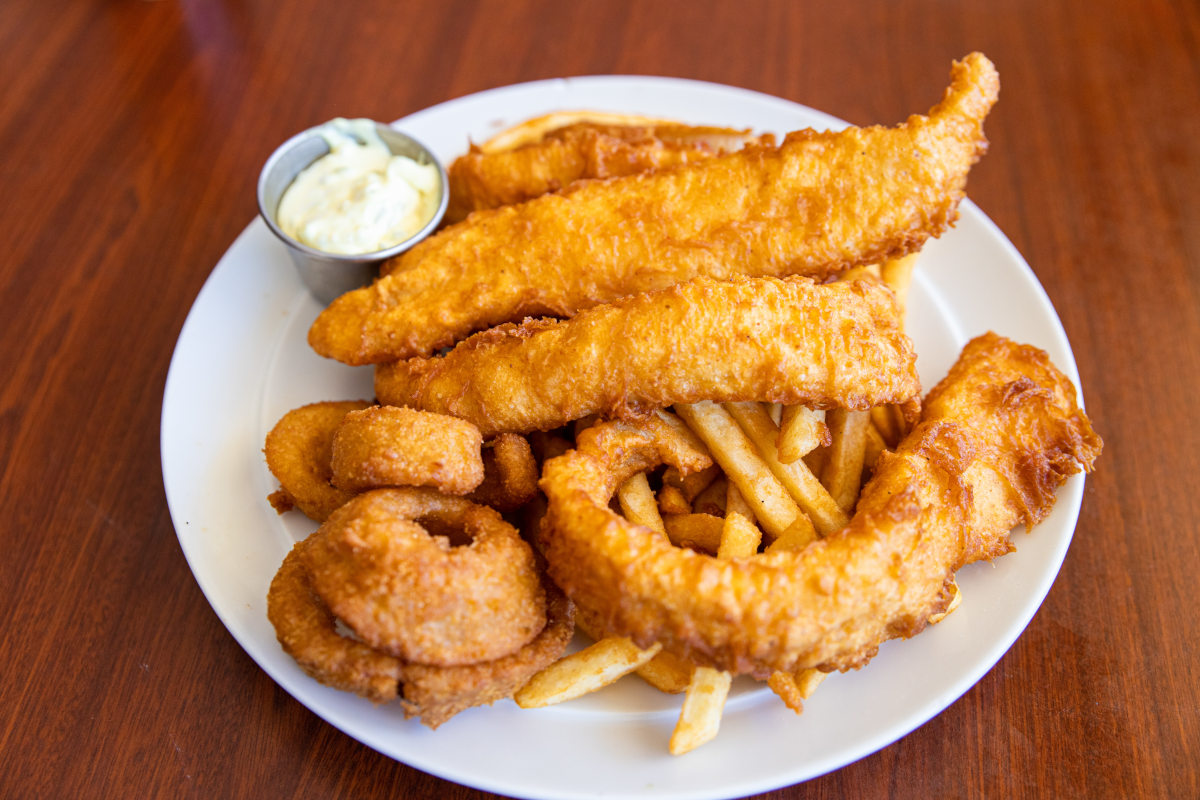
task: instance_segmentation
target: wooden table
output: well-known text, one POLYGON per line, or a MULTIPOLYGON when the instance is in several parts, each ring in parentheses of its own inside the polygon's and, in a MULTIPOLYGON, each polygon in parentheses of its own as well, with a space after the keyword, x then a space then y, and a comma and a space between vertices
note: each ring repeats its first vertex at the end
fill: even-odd
POLYGON ((940 93, 949 60, 978 48, 999 64, 1005 89, 987 128, 993 149, 971 176, 970 195, 1024 254, 1054 302, 1074 348, 1090 413, 1107 443, 1059 578, 1025 634, 990 673, 943 713, 904 739, 837 772, 763 797, 1200 797, 1200 631, 1195 573, 1200 564, 1196 399, 1200 383, 1200 8, 1180 0, 971 3, 910 2, 499 2, 136 2, 0 3, 0 215, 7 237, 0 260, 0 422, 4 597, 0 795, 7 797, 482 797, 384 757, 336 730, 289 697, 243 652, 206 603, 184 560, 169 516, 160 472, 159 415, 169 360, 186 314, 214 264, 256 213, 254 185, 264 158, 284 137, 337 114, 393 119, 446 99, 505 84, 562 75, 614 73, 677 76, 733 84, 795 100, 857 123, 898 122, 940 93))

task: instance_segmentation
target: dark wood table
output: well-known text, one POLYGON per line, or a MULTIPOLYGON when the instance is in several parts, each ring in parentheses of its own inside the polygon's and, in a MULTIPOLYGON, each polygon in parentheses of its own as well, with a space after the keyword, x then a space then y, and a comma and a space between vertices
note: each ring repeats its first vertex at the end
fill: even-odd
POLYGON ((1055 305, 1074 349, 1090 413, 1106 443, 1062 571, 1033 623, 993 670, 942 714, 894 744, 839 771, 763 797, 1200 797, 1200 630, 1195 572, 1200 566, 1200 436, 1192 418, 1200 386, 1200 6, 1180 0, 969 3, 921 2, 469 2, 180 2, 8 0, 0 8, 0 217, 7 234, 0 258, 0 424, 1 587, 6 601, 0 737, 0 797, 479 797, 485 794, 433 778, 357 743, 298 704, 247 656, 214 615, 188 569, 169 517, 160 469, 159 418, 168 363, 186 314, 212 267, 256 213, 254 186, 264 158, 288 135, 338 114, 393 119, 441 101, 500 85, 556 76, 609 73, 676 76, 732 84, 795 100, 856 123, 897 122, 938 96, 950 61, 978 48, 998 63, 1005 88, 987 127, 992 151, 970 176, 970 195, 1025 255, 1055 305))

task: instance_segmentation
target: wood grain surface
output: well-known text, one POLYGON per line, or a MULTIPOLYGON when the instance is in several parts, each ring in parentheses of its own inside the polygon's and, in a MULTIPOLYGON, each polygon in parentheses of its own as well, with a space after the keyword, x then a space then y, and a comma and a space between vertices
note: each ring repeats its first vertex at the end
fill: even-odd
POLYGON ((504 84, 564 75, 644 73, 715 81, 778 95, 859 123, 898 122, 939 94, 950 60, 977 48, 995 60, 1004 81, 1000 104, 986 125, 992 151, 972 174, 969 193, 1029 261, 1060 314, 1076 355, 1087 404, 1107 447, 1087 488, 1076 536, 1057 582, 1027 631, 992 671, 946 711, 894 745, 833 773, 763 798, 1200 797, 1199 492, 1200 285, 1200 5, 1184 0, 745 2, 398 1, 130 0, 6 0, 0 4, 0 414, 0 586, 6 607, 0 704, 0 797, 486 797, 378 755, 307 711, 258 668, 223 627, 190 574, 168 515, 160 471, 159 418, 169 359, 186 314, 212 267, 256 213, 254 185, 266 155, 288 135, 337 115, 394 119, 435 103, 504 84))

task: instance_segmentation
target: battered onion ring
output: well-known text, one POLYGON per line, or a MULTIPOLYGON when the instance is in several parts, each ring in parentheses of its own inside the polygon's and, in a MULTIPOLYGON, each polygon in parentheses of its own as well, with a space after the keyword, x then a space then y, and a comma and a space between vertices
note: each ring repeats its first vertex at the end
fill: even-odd
POLYGON ((281 646, 309 675, 325 685, 355 693, 376 703, 384 703, 396 699, 404 667, 401 660, 373 649, 365 644, 339 632, 336 619, 325 603, 314 592, 301 556, 311 542, 311 536, 297 544, 289 551, 272 581, 268 593, 267 612, 281 646))
POLYGON ((699 664, 764 678, 776 670, 852 668, 863 665, 886 639, 919 633, 931 615, 944 610, 955 570, 969 561, 1006 552, 1011 527, 1041 521, 1053 505, 1056 488, 1073 472, 1090 469, 1102 445, 1076 401, 1074 388, 1041 351, 989 335, 971 342, 950 375, 931 394, 921 422, 893 455, 881 459, 849 525, 800 551, 773 551, 742 559, 724 560, 671 546, 661 535, 625 520, 609 509, 609 501, 620 482, 662 460, 644 432, 601 425, 582 434, 577 449, 545 464, 541 486, 549 501, 542 536, 551 577, 581 606, 596 613, 604 630, 631 638, 642 648, 661 641, 665 650, 699 664))
POLYGON ((388 486, 432 486, 447 494, 462 495, 474 490, 484 478, 484 466, 481 454, 482 437, 478 428, 469 422, 445 415, 392 406, 375 406, 347 413, 332 438, 331 464, 334 486, 352 492, 388 486))
POLYGON ((545 623, 545 599, 533 550, 495 510, 428 489, 377 489, 356 497, 329 517, 301 556, 315 591, 366 644, 410 662, 441 666, 453 666, 495 659, 522 647, 536 636, 545 623), (454 544, 448 539, 465 535, 470 543, 454 544))
POLYGON ((505 433, 497 435, 483 452, 484 479, 468 496, 471 501, 492 507, 501 512, 509 512, 521 507, 536 495, 539 470, 528 440, 523 436, 505 433))
POLYGON ((423 723, 434 728, 456 713, 469 707, 493 703, 497 700, 510 697, 534 675, 561 657, 574 634, 574 608, 563 592, 547 578, 543 582, 547 600, 547 623, 535 639, 513 654, 492 661, 456 667, 436 667, 421 665, 406 665, 402 670, 403 693, 402 702, 409 716, 420 715, 423 723))
POLYGON ((561 657, 574 631, 574 608, 562 592, 547 579, 542 580, 547 599, 547 622, 536 638, 517 651, 492 661, 457 667, 436 667, 408 664, 399 659, 377 651, 339 631, 336 617, 313 591, 300 556, 313 537, 297 544, 287 555, 272 582, 268 596, 268 617, 274 626, 281 646, 311 677, 328 686, 353 693, 379 704, 399 699, 407 717, 420 716, 423 723, 434 728, 458 712, 470 707, 487 704, 509 697, 536 673, 561 657))
POLYGON ((270 498, 272 505, 281 513, 294 506, 316 522, 324 521, 334 510, 350 500, 353 494, 331 484, 331 455, 334 433, 347 414, 370 406, 366 401, 328 401, 310 404, 291 410, 280 419, 266 437, 264 452, 269 469, 281 485, 281 490, 270 498))

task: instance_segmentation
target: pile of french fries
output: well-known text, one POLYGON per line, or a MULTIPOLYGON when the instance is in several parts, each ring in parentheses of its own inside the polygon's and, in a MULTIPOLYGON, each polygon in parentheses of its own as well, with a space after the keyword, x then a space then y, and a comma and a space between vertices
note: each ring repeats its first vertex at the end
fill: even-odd
MULTIPOLYGON (((805 407, 752 402, 716 403, 705 401, 659 412, 660 430, 680 439, 674 446, 685 448, 704 444, 716 465, 685 476, 668 466, 654 490, 646 474, 633 475, 618 488, 617 501, 626 519, 666 535, 675 544, 730 559, 750 557, 762 550, 798 549, 845 526, 854 511, 864 481, 882 451, 894 448, 907 432, 907 422, 896 406, 879 406, 867 411, 835 409, 824 412, 805 407)), ((625 637, 601 636, 581 613, 580 628, 596 641, 547 667, 516 694, 514 699, 523 709, 549 706, 593 692, 633 672, 661 691, 684 694, 681 712, 668 746, 671 755, 685 754, 716 737, 733 676, 711 668, 691 664, 655 645, 642 649, 625 637)), ((776 672, 766 683, 797 714, 827 674, 812 668, 792 673, 776 672)), ((892 289, 903 311, 916 255, 848 272, 839 279, 879 279, 892 289)), ((956 587, 950 609, 930 621, 937 622, 957 606, 961 596, 956 587)))

